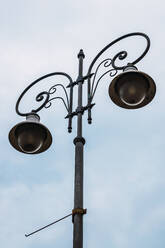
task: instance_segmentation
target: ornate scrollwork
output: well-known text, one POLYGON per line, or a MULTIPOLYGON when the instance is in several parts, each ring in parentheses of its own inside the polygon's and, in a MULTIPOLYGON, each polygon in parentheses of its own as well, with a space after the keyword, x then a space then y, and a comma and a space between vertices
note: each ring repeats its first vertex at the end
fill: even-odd
MULTIPOLYGON (((150 47, 150 40, 148 36, 146 34, 138 32, 134 32, 136 33, 130 33, 120 37, 110 43, 101 50, 96 56, 93 60, 89 67, 88 72, 88 74, 90 74, 95 63, 102 54, 112 46, 121 40, 122 40, 129 37, 134 36, 139 36, 144 37, 147 43, 146 47, 144 51, 135 61, 131 62, 131 64, 135 65, 137 63, 146 55, 150 47)), ((112 60, 112 65, 114 68, 115 69, 120 70, 124 69, 125 65, 121 67, 116 66, 114 63, 117 57, 118 58, 121 60, 125 59, 127 57, 127 53, 126 51, 122 51, 115 55, 115 56, 112 60)))
MULTIPOLYGON (((113 59, 106 59, 101 62, 97 67, 95 71, 95 75, 92 81, 92 83, 90 77, 88 80, 88 102, 89 106, 91 104, 97 88, 100 81, 107 73, 110 73, 111 78, 112 77, 116 75, 118 70, 123 70, 126 66, 126 64, 122 66, 117 66, 116 63, 116 59, 123 60, 127 57, 128 53, 125 51, 121 51, 114 56, 113 59), (102 64, 104 64, 104 67, 107 67, 112 66, 112 69, 109 70, 102 74, 96 82, 96 74, 97 74, 99 69, 102 64), (95 83, 95 88, 94 86, 95 83), (113 73, 114 71, 114 75, 113 73)), ((144 38, 145 38, 146 42, 147 42, 146 47, 144 51, 137 59, 130 63, 134 65, 140 61, 147 53, 150 47, 150 40, 148 36, 146 34, 138 32, 134 32, 136 33, 130 33, 120 37, 110 43, 101 50, 96 56, 93 60, 89 67, 88 71, 88 75, 90 75, 95 64, 102 54, 110 48, 110 47, 119 42, 119 41, 132 36, 140 36, 144 38)), ((88 122, 91 123, 91 109, 89 109, 88 112, 88 122)))
POLYGON ((16 111, 18 115, 22 116, 26 116, 32 112, 36 113, 40 111, 42 108, 47 107, 47 108, 50 107, 51 103, 52 100, 56 99, 60 99, 62 100, 67 111, 68 112, 69 112, 69 108, 70 104, 69 105, 69 100, 67 92, 65 88, 62 84, 57 84, 51 87, 48 91, 44 91, 40 93, 36 96, 36 101, 39 102, 43 101, 43 102, 40 107, 36 108, 38 109, 34 109, 30 112, 26 113, 21 113, 19 110, 19 106, 20 102, 25 94, 29 89, 40 81, 49 77, 59 75, 64 76, 68 79, 70 84, 74 83, 73 82, 72 79, 68 74, 61 72, 54 72, 41 77, 36 80, 29 85, 22 93, 18 99, 16 105, 16 111), (61 97, 54 97, 50 99, 50 95, 54 94, 56 91, 56 87, 58 87, 58 86, 62 87, 64 91, 66 98, 66 103, 65 100, 61 97))
POLYGON ((120 67, 116 66, 115 63, 117 59, 122 60, 124 60, 127 56, 128 55, 126 51, 122 51, 118 53, 113 57, 112 62, 112 67, 118 70, 122 70, 124 67, 125 66, 120 67))
POLYGON ((48 92, 49 96, 55 94, 57 90, 57 88, 58 86, 62 88, 64 92, 66 98, 66 102, 63 97, 58 97, 60 96, 49 98, 49 99, 45 105, 45 106, 43 107, 48 108, 52 105, 52 101, 58 99, 62 100, 63 103, 68 113, 69 111, 69 100, 67 92, 65 88, 62 84, 57 84, 53 86, 48 90, 48 92))
POLYGON ((91 90, 90 94, 91 96, 91 100, 92 100, 95 94, 97 88, 100 81, 105 75, 109 73, 110 76, 112 77, 116 75, 117 74, 117 70, 112 67, 113 68, 109 69, 100 76, 97 80, 96 82, 96 78, 99 70, 102 65, 106 68, 110 68, 108 67, 112 66, 112 59, 108 58, 108 59, 103 60, 97 67, 95 72, 94 75, 91 86, 91 90))
MULTIPOLYGON (((73 89, 74 85, 72 79, 68 74, 61 72, 54 72, 41 77, 30 84, 22 93, 18 99, 16 106, 16 110, 17 114, 22 116, 26 116, 32 112, 37 113, 43 108, 49 108, 51 105, 53 100, 59 99, 63 102, 66 109, 68 113, 69 119, 69 125, 68 129, 71 130, 72 111, 73 97, 73 89), (36 109, 34 109, 30 112, 26 113, 21 113, 19 110, 19 105, 24 95, 29 89, 40 81, 46 78, 51 77, 56 75, 60 75, 65 77, 69 80, 70 92, 70 97, 68 100, 68 95, 65 87, 61 84, 57 84, 51 87, 48 91, 44 91, 38 94, 36 98, 36 102, 42 102, 40 106, 36 109), (64 91, 65 97, 57 96, 52 97, 52 95, 56 93, 57 87, 62 87, 63 91, 64 91)), ((86 79, 88 78, 88 101, 87 106, 89 106, 88 111, 88 120, 91 124, 91 108, 93 99, 97 89, 99 83, 104 76, 109 73, 109 76, 112 77, 117 74, 118 70, 122 70, 125 68, 126 64, 122 66, 117 66, 115 62, 119 59, 124 61, 128 54, 126 51, 122 51, 116 54, 112 59, 110 58, 104 59, 96 68, 93 78, 91 80, 92 70, 100 56, 112 46, 118 42, 126 38, 133 36, 139 36, 144 37, 147 43, 145 49, 143 52, 137 59, 130 63, 134 65, 140 61, 147 53, 150 47, 150 39, 146 34, 138 32, 126 34, 113 41, 103 48, 96 56, 93 60, 89 67, 86 79), (102 65, 106 71, 102 73, 102 75, 98 77, 98 73, 102 65)))

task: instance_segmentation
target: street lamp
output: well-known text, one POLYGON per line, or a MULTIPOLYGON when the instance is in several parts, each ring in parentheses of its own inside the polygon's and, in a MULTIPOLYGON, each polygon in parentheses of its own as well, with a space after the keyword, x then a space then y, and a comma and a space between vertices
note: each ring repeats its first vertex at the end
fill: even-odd
POLYGON ((119 106, 125 108, 132 109, 136 109, 144 106, 150 102, 153 98, 156 90, 154 81, 153 80, 150 76, 143 72, 139 72, 135 66, 129 64, 124 68, 124 72, 120 74, 112 80, 112 81, 109 87, 109 94, 113 102, 119 106))
MULTIPOLYGON (((52 142, 52 137, 50 132, 47 127, 40 123, 40 116, 37 114, 41 109, 50 107, 53 100, 60 99, 63 103, 67 111, 67 116, 64 118, 68 119, 68 132, 72 132, 72 120, 74 116, 77 116, 77 135, 74 140, 75 148, 75 173, 74 196, 74 208, 71 214, 65 217, 72 216, 74 226, 73 231, 73 248, 83 248, 83 214, 87 213, 83 206, 83 151, 85 140, 82 135, 82 117, 84 112, 88 110, 88 123, 91 124, 92 122, 91 110, 95 104, 92 102, 99 83, 102 78, 107 74, 114 78, 110 84, 109 89, 109 95, 113 102, 119 106, 128 109, 137 109, 146 105, 152 101, 156 91, 156 87, 152 78, 144 72, 140 72, 135 66, 147 53, 150 47, 150 39, 146 34, 137 32, 122 36, 110 43, 99 52, 90 65, 86 76, 83 75, 83 60, 85 57, 82 48, 78 54, 79 64, 79 70, 77 79, 74 82, 69 75, 63 72, 54 72, 41 77, 30 84, 21 94, 16 104, 16 111, 18 115, 26 117, 26 121, 19 123, 12 128, 9 134, 9 140, 12 146, 19 151, 28 154, 35 154, 43 152, 49 148, 52 142), (94 66, 102 54, 106 51, 113 45, 121 40, 133 36, 140 36, 146 39, 147 44, 145 49, 141 56, 134 61, 123 66, 116 66, 116 59, 123 60, 127 57, 127 51, 122 51, 116 54, 112 59, 110 58, 104 59, 96 68, 95 72, 92 71, 94 66), (63 76, 67 79, 68 83, 67 87, 60 83, 52 86, 48 91, 44 91, 38 94, 35 101, 42 102, 41 106, 36 109, 26 113, 21 113, 19 110, 19 105, 22 98, 27 91, 33 86, 44 79, 58 75, 63 76), (78 103, 77 107, 73 112, 73 91, 74 87, 78 87, 78 103), (88 96, 87 97, 87 104, 83 107, 82 102, 83 95, 82 92, 84 83, 87 83, 88 96), (65 95, 65 99, 60 96, 52 96, 55 94, 58 87, 62 88, 65 95), (97 73, 102 65, 106 71, 97 79, 97 73), (116 76, 118 71, 123 71, 123 72, 116 76)), ((56 221, 26 236, 29 236, 57 222, 56 221)))

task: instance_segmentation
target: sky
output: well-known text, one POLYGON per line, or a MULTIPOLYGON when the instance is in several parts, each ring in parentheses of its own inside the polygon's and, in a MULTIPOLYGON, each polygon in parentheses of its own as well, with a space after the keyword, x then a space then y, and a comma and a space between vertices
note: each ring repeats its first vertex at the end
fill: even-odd
MULTIPOLYGON (((35 155, 27 155, 14 150, 8 140, 8 133, 13 126, 24 119, 16 114, 15 105, 20 93, 34 80, 48 73, 58 71, 67 72, 75 81, 78 71, 78 62, 77 55, 80 49, 84 50, 85 55, 84 64, 84 76, 92 60, 101 49, 113 40, 125 34, 133 32, 144 32, 151 38, 151 47, 144 59, 137 64, 138 68, 151 76, 155 81, 157 88, 156 96, 151 103, 141 109, 133 110, 122 109, 114 104, 110 99, 108 93, 108 88, 112 79, 108 75, 103 78, 98 87, 94 100, 96 104, 92 110, 93 124, 88 126, 86 112, 83 117, 83 135, 86 141, 84 152, 84 208, 87 208, 87 213, 84 217, 84 247, 139 248, 164 248, 165 238, 165 178, 164 156, 165 138, 164 124, 165 120, 164 107, 165 102, 164 91, 164 50, 165 36, 164 31, 165 15, 165 6, 162 0, 121 1, 117 0, 91 0, 77 1, 71 0, 55 1, 51 0, 1 1, 0 30, 0 59, 1 71, 0 112, 1 116, 0 129, 0 145, 1 149, 0 172, 0 245, 5 248, 19 248, 72 247, 72 236, 73 228, 71 218, 62 221, 28 238, 24 235, 71 213, 73 206, 74 172, 74 149, 73 140, 76 135, 76 117, 73 121, 73 130, 71 134, 67 134, 66 110, 60 101, 54 101, 50 109, 44 109, 39 112, 41 122, 52 132, 53 142, 49 150, 41 154, 35 155)), ((107 52, 102 58, 112 58, 117 52, 128 50, 128 58, 121 63, 131 62, 140 56, 146 45, 145 39, 137 37, 132 37, 120 42, 107 52)), ((29 91, 21 103, 20 110, 29 111, 39 104, 35 102, 35 96, 43 90, 47 90, 56 83, 63 83, 66 87, 68 83, 64 78, 54 77, 39 84, 29 91)), ((77 102, 77 88, 74 92, 74 109, 77 102)), ((86 86, 84 83, 84 96, 83 103, 86 104, 86 86)))

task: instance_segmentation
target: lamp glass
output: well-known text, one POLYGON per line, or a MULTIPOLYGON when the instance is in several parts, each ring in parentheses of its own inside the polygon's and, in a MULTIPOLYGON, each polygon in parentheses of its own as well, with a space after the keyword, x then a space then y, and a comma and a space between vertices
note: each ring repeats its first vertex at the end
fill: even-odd
POLYGON ((15 131, 15 134, 17 142, 19 148, 22 152, 31 154, 33 153, 37 153, 37 151, 39 151, 43 145, 46 139, 47 135, 45 130, 40 124, 31 122, 26 122, 21 125, 18 125, 15 131))
POLYGON ((123 108, 130 109, 137 109, 142 107, 146 105, 151 102, 155 95, 156 91, 156 86, 154 80, 147 74, 143 72, 137 70, 137 68, 128 66, 129 67, 126 67, 123 73, 121 73, 115 77, 112 81, 109 86, 109 95, 112 101, 117 105, 123 108))
POLYGON ((125 73, 125 76, 123 72, 123 75, 121 79, 116 83, 116 89, 117 93, 120 97, 122 102, 123 102, 128 105, 133 106, 139 105, 145 99, 149 86, 148 82, 143 75, 140 74, 135 72, 128 72, 130 73, 125 73))
POLYGON ((16 134, 18 142, 18 145, 23 152, 28 153, 34 153, 38 151, 40 149, 43 144, 46 137, 45 133, 42 127, 38 125, 31 123, 27 123, 22 126, 18 127, 17 131, 16 129, 16 134))

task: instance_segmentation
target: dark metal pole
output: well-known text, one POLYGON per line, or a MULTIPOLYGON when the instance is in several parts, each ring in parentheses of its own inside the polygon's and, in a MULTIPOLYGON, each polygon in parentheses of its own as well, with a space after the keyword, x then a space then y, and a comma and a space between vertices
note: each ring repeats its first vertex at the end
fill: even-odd
MULTIPOLYGON (((82 49, 79 53, 78 55, 79 63, 79 70, 78 79, 80 80, 78 84, 78 104, 77 113, 78 111, 77 120, 77 136, 74 140, 75 148, 75 175, 74 194, 74 209, 79 209, 77 208, 83 209, 83 148, 85 143, 85 139, 82 136, 82 87, 83 81, 82 83, 81 79, 83 76, 83 60, 85 56, 82 49)), ((77 213, 75 213, 73 221, 74 221, 73 234, 73 248, 83 248, 83 214, 77 213)))

